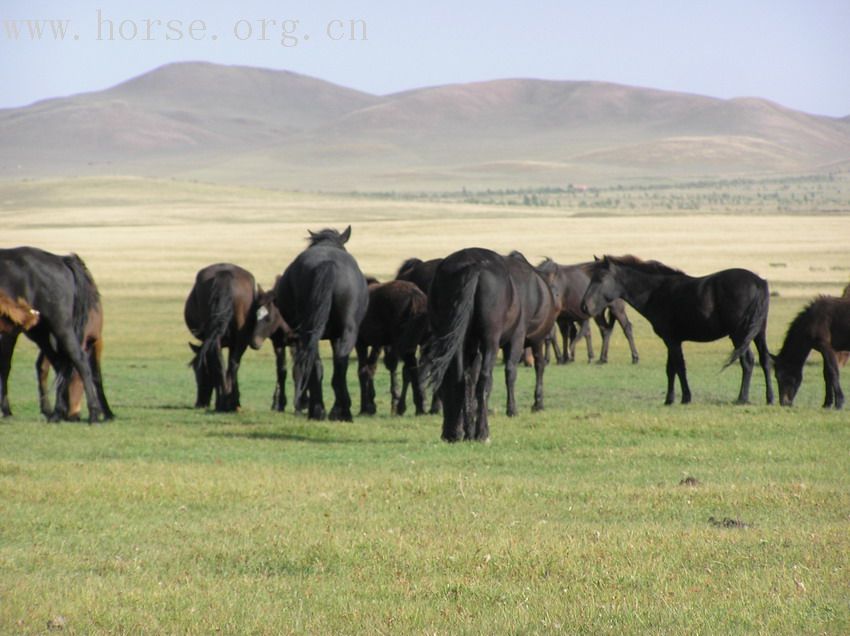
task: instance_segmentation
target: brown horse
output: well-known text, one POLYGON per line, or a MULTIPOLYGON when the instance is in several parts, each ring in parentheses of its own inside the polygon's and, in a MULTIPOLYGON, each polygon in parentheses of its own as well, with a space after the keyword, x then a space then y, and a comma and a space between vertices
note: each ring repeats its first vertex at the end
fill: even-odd
MULTIPOLYGON (((103 387, 101 368, 101 360, 103 349, 103 313, 102 304, 99 302, 90 309, 83 334, 82 349, 88 359, 94 381, 103 410, 105 419, 110 420, 114 418, 114 414, 110 408, 105 395, 103 387)), ((50 403, 47 393, 49 373, 52 365, 46 351, 40 351, 35 364, 40 407, 43 414, 49 417, 54 411, 50 403)), ((65 419, 76 422, 80 417, 84 394, 82 380, 75 370, 65 390, 68 409, 65 419)))
POLYGON ((396 280, 385 283, 371 282, 369 286, 369 306, 361 324, 356 347, 357 351, 361 392, 361 414, 372 414, 376 413, 374 379, 378 357, 383 347, 385 351, 384 362, 390 373, 391 385, 391 413, 401 415, 406 411, 406 393, 408 385, 412 386, 413 399, 417 415, 424 414, 423 393, 416 353, 419 346, 423 344, 428 334, 427 297, 413 282, 396 280), (396 374, 399 358, 403 363, 402 375, 404 381, 400 393, 396 374))
POLYGON ((40 318, 40 313, 29 305, 24 299, 13 300, 0 289, 0 333, 10 334, 14 331, 27 331, 36 325, 40 318))
POLYGON ((774 369, 779 388, 780 404, 784 406, 791 406, 802 381, 804 363, 812 349, 820 352, 823 358, 823 372, 826 389, 824 408, 833 406, 837 409, 842 409, 844 398, 840 384, 837 352, 850 350, 850 299, 821 296, 813 301, 797 315, 790 325, 780 352, 773 357, 774 369))
POLYGON ((594 263, 582 263, 571 265, 560 265, 547 258, 538 267, 541 271, 554 275, 556 283, 561 295, 563 308, 557 322, 563 341, 563 354, 558 360, 559 364, 575 361, 576 344, 582 338, 586 339, 588 362, 592 362, 594 355, 590 330, 590 318, 594 320, 598 326, 602 339, 602 346, 598 363, 603 364, 607 363, 610 340, 615 322, 619 323, 628 341, 631 352, 632 363, 639 363, 639 355, 634 341, 632 325, 626 313, 625 304, 622 299, 615 299, 595 315, 589 316, 581 309, 582 298, 590 282, 589 269, 594 263))
POLYGON ((242 356, 249 345, 254 343, 252 337, 258 316, 257 293, 254 276, 245 269, 229 263, 221 263, 205 267, 197 273, 195 283, 185 303, 184 312, 185 322, 191 333, 201 341, 201 345, 189 344, 195 355, 191 363, 196 375, 197 391, 196 408, 207 408, 215 391, 215 410, 220 412, 235 411, 241 407, 237 375, 242 356), (228 363, 225 368, 222 351, 225 347, 229 349, 228 363))

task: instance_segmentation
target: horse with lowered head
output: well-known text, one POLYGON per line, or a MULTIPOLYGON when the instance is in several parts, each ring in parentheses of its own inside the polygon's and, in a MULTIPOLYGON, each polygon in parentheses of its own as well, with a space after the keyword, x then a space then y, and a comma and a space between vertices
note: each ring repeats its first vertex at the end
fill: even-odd
POLYGON ((259 345, 251 338, 260 311, 257 300, 262 291, 256 287, 254 276, 245 269, 231 263, 220 263, 206 266, 197 273, 194 285, 187 298, 184 309, 184 319, 191 333, 201 341, 201 345, 189 344, 195 355, 190 364, 195 372, 197 388, 196 408, 208 408, 215 392, 215 410, 219 412, 237 411, 240 407, 240 396, 238 382, 238 370, 244 353, 249 345, 257 349, 259 345), (222 351, 228 347, 228 362, 225 367, 222 351))
POLYGON ((843 408, 844 396, 840 386, 839 367, 839 352, 850 350, 850 298, 838 298, 822 296, 813 301, 798 314, 790 324, 780 352, 772 357, 779 391, 780 405, 791 406, 802 381, 804 364, 812 348, 821 353, 823 360, 823 371, 825 386, 824 409, 833 406, 837 409, 843 408))
POLYGON ((701 277, 693 277, 656 261, 644 261, 632 256, 616 257, 606 256, 591 266, 591 279, 582 301, 582 309, 592 315, 617 298, 622 298, 646 318, 667 347, 668 353, 666 369, 668 382, 665 404, 674 402, 674 380, 678 376, 682 391, 682 403, 690 403, 691 397, 681 345, 683 341, 710 342, 725 336, 730 337, 735 348, 725 366, 739 359, 742 369, 742 380, 737 403, 748 403, 750 383, 754 362, 749 343, 755 343, 765 378, 767 403, 773 403, 769 356, 766 339, 769 294, 767 282, 750 271, 742 269, 729 269, 701 277))
POLYGON ((335 401, 328 415, 330 419, 352 421, 351 400, 346 381, 346 377, 350 354, 356 343, 360 326, 367 309, 369 299, 366 280, 354 258, 346 251, 345 246, 352 233, 349 225, 343 233, 330 229, 310 233, 309 244, 285 270, 276 289, 275 302, 285 321, 294 329, 298 342, 293 371, 296 386, 295 399, 297 405, 305 389, 309 394, 308 417, 312 419, 325 419, 325 409, 322 394, 322 369, 318 346, 321 339, 330 339, 333 352, 333 369, 332 384, 335 395, 335 401))

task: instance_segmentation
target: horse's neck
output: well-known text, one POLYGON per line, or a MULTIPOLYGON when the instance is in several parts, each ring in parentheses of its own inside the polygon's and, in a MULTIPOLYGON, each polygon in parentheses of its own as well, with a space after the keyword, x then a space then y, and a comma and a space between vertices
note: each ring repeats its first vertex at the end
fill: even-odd
POLYGON ((621 268, 619 277, 622 289, 622 298, 644 316, 648 317, 647 312, 652 313, 653 309, 650 300, 654 292, 667 282, 665 276, 642 273, 628 268, 621 268))
POLYGON ((790 364, 803 365, 813 347, 813 343, 806 333, 806 329, 795 321, 789 329, 778 356, 782 360, 790 364))

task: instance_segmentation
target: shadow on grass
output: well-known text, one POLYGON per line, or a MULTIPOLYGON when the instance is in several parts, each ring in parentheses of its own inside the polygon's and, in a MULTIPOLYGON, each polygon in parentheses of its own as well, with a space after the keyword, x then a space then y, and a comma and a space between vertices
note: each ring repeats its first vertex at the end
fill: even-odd
POLYGON ((240 439, 275 441, 284 442, 289 441, 320 444, 359 444, 398 445, 408 444, 410 440, 405 438, 387 439, 371 439, 360 437, 323 437, 318 434, 322 431, 317 431, 317 436, 306 433, 291 431, 215 431, 207 434, 207 437, 213 437, 229 439, 240 439))

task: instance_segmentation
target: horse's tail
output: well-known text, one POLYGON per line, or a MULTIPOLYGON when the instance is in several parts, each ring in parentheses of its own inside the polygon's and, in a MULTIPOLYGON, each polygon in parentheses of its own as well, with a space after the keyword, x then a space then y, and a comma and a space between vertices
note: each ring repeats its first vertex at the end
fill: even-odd
POLYGON ((61 257, 65 265, 72 273, 75 287, 72 312, 73 328, 79 342, 83 341, 85 329, 87 324, 90 310, 100 302, 99 293, 90 272, 81 258, 76 253, 61 257))
POLYGON ((319 356, 319 342, 324 332, 330 316, 333 295, 332 290, 337 268, 332 261, 324 261, 314 271, 310 293, 307 302, 308 311, 297 327, 299 345, 295 354, 293 375, 296 379, 295 394, 295 403, 298 403, 307 385, 311 374, 319 356))
POLYGON ((449 366, 456 357, 465 339, 472 317, 475 301, 475 292, 480 274, 480 268, 468 267, 460 273, 460 283, 441 298, 441 303, 453 309, 450 319, 446 324, 432 325, 434 331, 432 340, 428 343, 424 365, 429 385, 435 389, 439 388, 449 366))
POLYGON ((199 365, 205 366, 210 374, 215 374, 222 378, 222 387, 225 388, 224 369, 219 356, 220 350, 220 341, 226 334, 233 318, 233 306, 232 287, 233 273, 225 271, 216 274, 213 280, 209 303, 209 315, 203 329, 204 339, 196 358, 199 365))
POLYGON ((766 281, 760 281, 758 292, 750 303, 742 321, 742 326, 747 329, 746 336, 742 342, 732 353, 722 369, 725 369, 741 358, 749 348, 750 344, 753 340, 766 325, 769 307, 769 293, 768 286, 766 281))

